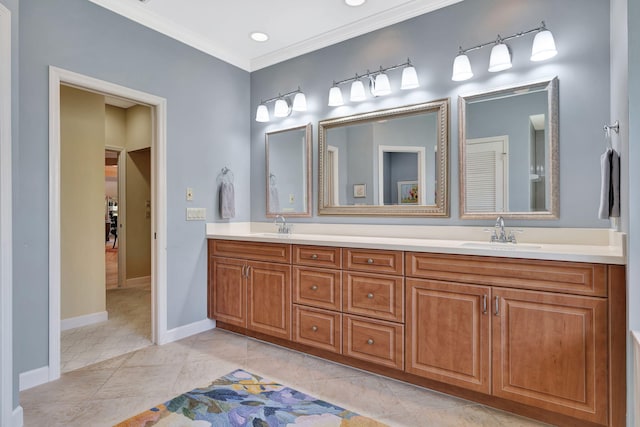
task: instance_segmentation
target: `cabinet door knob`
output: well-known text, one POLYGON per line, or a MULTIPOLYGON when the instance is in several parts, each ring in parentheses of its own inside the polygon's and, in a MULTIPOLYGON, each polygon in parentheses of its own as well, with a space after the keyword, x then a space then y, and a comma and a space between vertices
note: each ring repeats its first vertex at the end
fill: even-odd
POLYGON ((318 255, 316 254, 312 254, 310 258, 313 260, 317 260, 318 259, 318 255))
POLYGON ((312 285, 310 289, 313 291, 319 290, 318 289, 318 285, 314 285, 316 284, 312 285))
POLYGON ((367 258, 367 263, 369 264, 373 264, 374 262, 375 261, 371 258, 369 258, 368 260, 367 258))
POLYGON ((318 331, 318 327, 314 325, 311 329, 312 329, 312 331, 316 332, 318 331))
POLYGON ((374 340, 370 338, 370 339, 367 340, 367 344, 369 345, 373 345, 374 344, 374 340))
POLYGON ((367 296, 368 299, 372 299, 374 298, 374 294, 372 293, 368 293, 367 296))

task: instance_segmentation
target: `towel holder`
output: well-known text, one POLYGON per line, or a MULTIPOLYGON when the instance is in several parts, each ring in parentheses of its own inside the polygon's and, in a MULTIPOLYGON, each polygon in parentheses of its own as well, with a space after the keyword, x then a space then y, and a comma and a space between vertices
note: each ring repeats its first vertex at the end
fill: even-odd
POLYGON ((234 177, 233 172, 226 166, 221 169, 221 176, 222 180, 226 179, 227 181, 228 182, 233 183, 234 179, 234 177))
POLYGON ((611 130, 615 131, 616 134, 618 134, 620 125, 618 120, 617 120, 612 124, 605 124, 603 127, 604 131, 608 134, 610 134, 611 130))

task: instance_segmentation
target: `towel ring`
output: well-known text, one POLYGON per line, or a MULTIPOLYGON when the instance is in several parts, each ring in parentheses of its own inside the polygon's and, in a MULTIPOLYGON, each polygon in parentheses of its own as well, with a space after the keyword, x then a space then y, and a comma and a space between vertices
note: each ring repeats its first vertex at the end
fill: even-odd
POLYGON ((611 130, 615 131, 616 134, 618 134, 620 125, 618 120, 617 120, 612 124, 605 124, 603 127, 604 131, 608 134, 610 134, 611 130))

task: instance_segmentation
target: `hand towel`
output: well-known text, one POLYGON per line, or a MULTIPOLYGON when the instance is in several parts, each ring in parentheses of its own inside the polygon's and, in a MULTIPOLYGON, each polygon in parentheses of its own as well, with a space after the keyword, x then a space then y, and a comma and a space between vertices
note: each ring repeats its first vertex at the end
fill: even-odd
POLYGON ((280 212, 282 210, 280 209, 279 196, 277 186, 273 185, 269 185, 269 212, 274 213, 280 212))
POLYGON ((601 156, 600 162, 601 164, 601 186, 600 195, 599 218, 602 219, 608 219, 610 215, 611 175, 611 163, 612 149, 607 149, 601 156))
POLYGON ((610 187, 610 217, 620 217, 620 157, 616 150, 612 150, 611 156, 610 187))
POLYGON ((233 183, 227 182, 222 182, 220 187, 219 196, 219 202, 220 214, 221 218, 226 219, 235 218, 235 201, 234 188, 233 183))

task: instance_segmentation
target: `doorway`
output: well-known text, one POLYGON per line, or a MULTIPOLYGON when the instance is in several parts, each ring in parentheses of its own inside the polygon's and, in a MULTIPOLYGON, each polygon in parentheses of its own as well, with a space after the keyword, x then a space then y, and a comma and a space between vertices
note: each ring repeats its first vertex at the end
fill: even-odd
MULTIPOLYGON (((149 185, 150 193, 154 196, 143 202, 149 213, 149 235, 153 237, 148 245, 151 254, 149 282, 150 290, 150 313, 148 317, 151 331, 149 343, 162 343, 166 341, 166 182, 165 160, 166 146, 166 100, 158 97, 54 67, 50 67, 50 201, 49 252, 50 256, 49 329, 49 381, 60 378, 61 364, 61 323, 62 281, 64 250, 62 241, 63 201, 64 186, 61 177, 65 169, 61 159, 61 92, 66 86, 102 96, 109 96, 143 105, 150 110, 150 124, 151 143, 148 149, 150 174, 149 185)), ((96 224, 99 234, 100 250, 103 251, 105 240, 103 200, 104 192, 100 193, 100 219, 96 224)), ((118 245, 121 251, 124 244, 122 231, 123 221, 118 221, 118 245)), ((102 293, 105 294, 105 271, 101 269, 102 293)), ((118 216, 122 218, 122 202, 118 203, 118 216)), ((100 154, 100 162, 104 161, 104 145, 100 154)))

